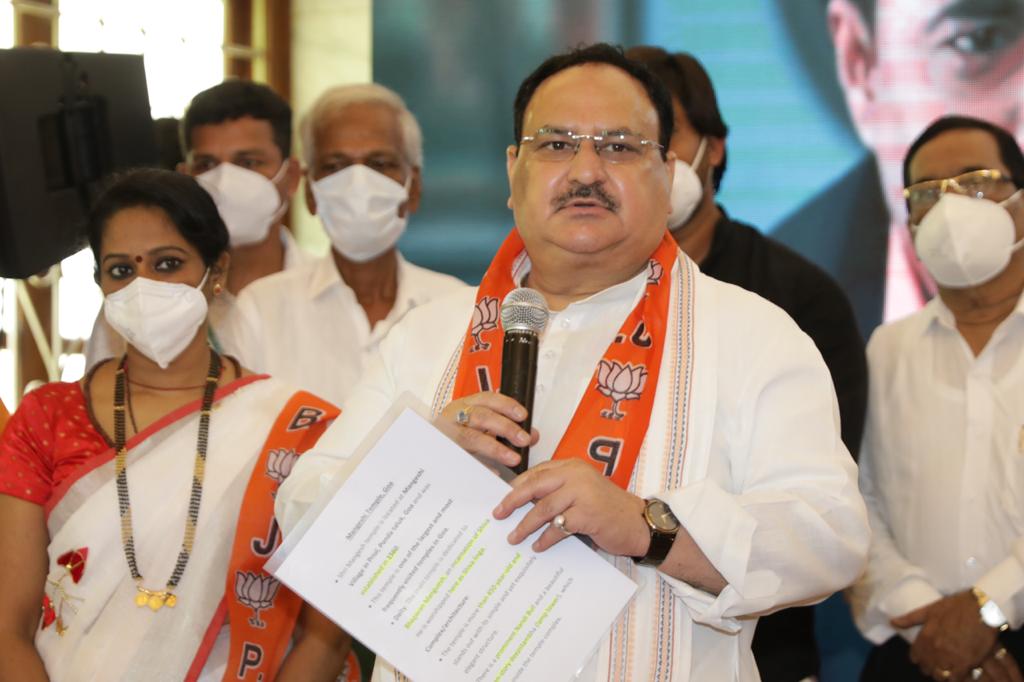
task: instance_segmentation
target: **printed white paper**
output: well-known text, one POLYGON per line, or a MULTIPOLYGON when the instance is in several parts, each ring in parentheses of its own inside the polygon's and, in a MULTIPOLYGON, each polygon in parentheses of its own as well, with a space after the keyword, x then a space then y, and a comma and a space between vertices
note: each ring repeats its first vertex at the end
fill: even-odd
POLYGON ((372 446, 331 496, 314 506, 267 566, 284 583, 414 681, 555 681, 572 679, 594 651, 637 586, 577 538, 569 538, 547 551, 537 554, 529 547, 537 535, 514 547, 506 538, 528 509, 522 509, 505 521, 495 521, 491 512, 510 487, 410 408, 404 408, 372 446))

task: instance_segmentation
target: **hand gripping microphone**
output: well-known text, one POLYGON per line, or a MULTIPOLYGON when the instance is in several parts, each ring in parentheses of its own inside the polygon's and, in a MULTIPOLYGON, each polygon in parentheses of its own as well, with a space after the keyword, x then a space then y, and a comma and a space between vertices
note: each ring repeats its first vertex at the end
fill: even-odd
MULTIPOLYGON (((543 295, 532 289, 521 287, 513 290, 505 297, 501 309, 501 319, 504 332, 503 340, 500 393, 514 399, 526 408, 528 415, 520 424, 528 434, 531 430, 538 355, 539 337, 548 322, 549 311, 543 295)), ((528 466, 529 446, 516 446, 501 438, 501 441, 521 456, 521 461, 513 470, 517 475, 525 472, 528 466)))

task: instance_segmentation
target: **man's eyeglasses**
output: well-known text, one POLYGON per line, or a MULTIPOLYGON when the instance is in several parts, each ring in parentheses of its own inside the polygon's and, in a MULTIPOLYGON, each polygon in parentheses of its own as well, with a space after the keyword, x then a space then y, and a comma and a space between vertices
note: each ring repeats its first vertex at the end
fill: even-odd
POLYGON ((520 144, 528 149, 533 158, 540 161, 562 162, 571 160, 575 156, 584 140, 591 140, 598 156, 603 160, 617 164, 626 164, 638 161, 642 158, 647 148, 663 149, 662 145, 633 133, 603 131, 596 134, 581 134, 570 131, 541 128, 534 135, 522 137, 520 144))
POLYGON ((944 193, 951 190, 964 195, 984 199, 999 194, 1006 184, 1013 181, 997 169, 984 169, 967 172, 950 178, 923 181, 904 188, 904 196, 908 203, 912 221, 922 217, 936 204, 944 193))

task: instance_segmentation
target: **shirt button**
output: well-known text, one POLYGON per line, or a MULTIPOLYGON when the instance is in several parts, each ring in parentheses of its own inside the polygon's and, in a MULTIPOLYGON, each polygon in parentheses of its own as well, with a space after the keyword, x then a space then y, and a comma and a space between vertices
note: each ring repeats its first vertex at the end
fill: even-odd
POLYGON ((977 559, 972 556, 965 559, 965 566, 971 569, 975 568, 977 564, 977 559))
POLYGON ((561 320, 561 324, 562 328, 569 328, 571 324, 570 320, 568 318, 564 318, 561 320))

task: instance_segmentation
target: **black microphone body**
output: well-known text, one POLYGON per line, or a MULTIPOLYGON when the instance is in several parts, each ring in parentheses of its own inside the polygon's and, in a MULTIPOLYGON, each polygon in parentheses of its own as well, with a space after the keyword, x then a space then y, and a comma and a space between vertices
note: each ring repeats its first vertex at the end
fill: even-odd
MULTIPOLYGON (((536 379, 539 342, 538 335, 532 331, 518 330, 509 330, 504 335, 502 353, 501 380, 500 393, 514 399, 526 408, 528 413, 526 419, 519 423, 529 435, 531 430, 536 379)), ((509 447, 520 455, 521 459, 518 465, 512 468, 517 475, 525 472, 528 466, 529 446, 518 446, 501 439, 509 447)))
MULTIPOLYGON (((500 393, 516 400, 527 410, 527 418, 519 423, 527 433, 531 433, 540 334, 544 331, 550 313, 543 295, 532 289, 520 287, 506 295, 501 308, 501 320, 504 333, 503 338, 500 393)), ((517 475, 525 472, 528 467, 529 446, 519 446, 504 439, 499 440, 520 455, 520 463, 512 469, 517 475)))

